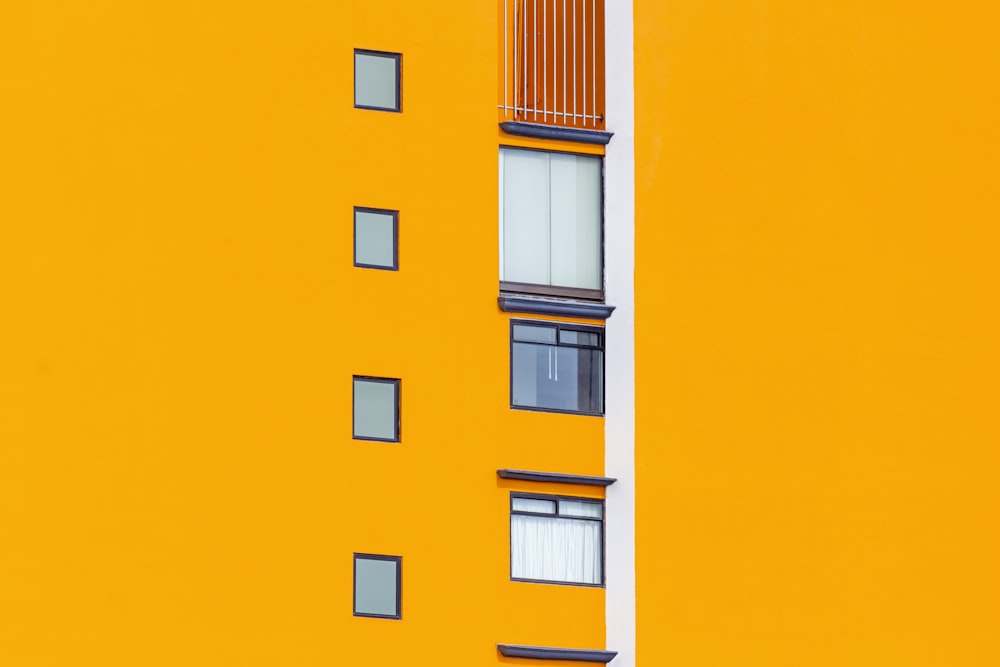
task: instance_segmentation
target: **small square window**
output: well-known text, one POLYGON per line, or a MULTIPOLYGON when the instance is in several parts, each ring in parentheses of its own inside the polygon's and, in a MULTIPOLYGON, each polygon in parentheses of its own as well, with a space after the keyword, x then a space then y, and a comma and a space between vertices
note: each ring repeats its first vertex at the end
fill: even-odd
POLYGON ((599 415, 604 411, 604 390, 603 381, 604 359, 603 331, 598 328, 523 320, 514 320, 511 325, 511 406, 515 408, 599 415))
POLYGON ((394 270, 398 269, 398 211, 354 207, 354 265, 358 267, 394 270))
POLYGON ((354 616, 395 619, 401 619, 401 557, 354 553, 354 581, 353 612, 354 616))
POLYGON ((399 112, 401 108, 400 91, 401 54, 355 49, 355 79, 354 104, 358 108, 399 112))
POLYGON ((353 437, 356 439, 398 442, 400 438, 399 406, 400 402, 400 380, 395 379, 355 376, 353 380, 353 437))
POLYGON ((511 554, 511 576, 513 580, 598 586, 603 585, 604 505, 601 500, 555 496, 512 495, 510 519, 511 554))

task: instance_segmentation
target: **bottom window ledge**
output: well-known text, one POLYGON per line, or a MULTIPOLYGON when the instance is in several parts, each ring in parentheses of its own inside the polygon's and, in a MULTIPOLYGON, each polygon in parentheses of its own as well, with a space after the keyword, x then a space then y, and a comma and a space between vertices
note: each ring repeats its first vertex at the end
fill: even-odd
POLYGON ((509 312, 561 316, 600 320, 605 320, 609 318, 616 307, 599 303, 570 300, 502 294, 497 297, 500 311, 509 312))
POLYGON ((504 121, 499 123, 500 128, 506 133, 511 135, 599 145, 607 145, 613 136, 612 132, 594 129, 587 129, 518 121, 504 121))
POLYGON ((605 583, 589 583, 573 581, 559 580, 533 579, 529 578, 515 577, 511 576, 510 582, 520 583, 537 584, 561 586, 568 586, 581 588, 604 589, 605 583))
POLYGON ((571 661, 582 662, 608 663, 616 657, 617 652, 604 650, 563 648, 502 644, 498 643, 497 648, 501 655, 505 657, 524 658, 543 660, 571 661))
POLYGON ((598 417, 602 418, 605 416, 603 412, 593 412, 574 410, 570 410, 544 407, 540 407, 525 405, 511 405, 510 409, 525 412, 541 412, 555 414, 578 415, 592 417, 598 417))
POLYGON ((501 478, 537 482, 545 482, 584 485, 606 487, 616 482, 616 478, 596 476, 560 473, 530 471, 505 468, 497 470, 497 476, 501 478))

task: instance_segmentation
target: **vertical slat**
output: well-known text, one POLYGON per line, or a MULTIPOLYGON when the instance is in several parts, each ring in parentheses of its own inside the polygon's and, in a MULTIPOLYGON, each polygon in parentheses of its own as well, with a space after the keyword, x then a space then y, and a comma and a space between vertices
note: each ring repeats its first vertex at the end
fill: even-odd
POLYGON ((512 14, 513 24, 513 52, 512 56, 513 64, 513 83, 514 85, 512 94, 513 110, 515 120, 517 116, 518 82, 518 47, 517 32, 518 0, 512 0, 513 4, 513 10, 512 14))
POLYGON ((503 47, 504 53, 503 84, 504 88, 503 103, 504 108, 503 115, 505 119, 508 117, 508 90, 509 86, 508 71, 508 58, 509 54, 508 35, 508 0, 503 0, 503 37, 504 43, 503 47))
POLYGON ((573 76, 573 83, 572 87, 573 97, 573 124, 576 125, 577 121, 577 71, 578 67, 577 56, 576 4, 578 0, 571 0, 573 6, 572 11, 573 58, 572 68, 573 76))
POLYGON ((538 113, 537 104, 537 78, 538 62, 537 39, 537 0, 532 0, 532 8, 533 12, 532 27, 533 38, 532 43, 532 74, 533 78, 532 93, 532 106, 534 114, 533 119, 537 122, 538 113))
POLYGON ((527 82, 528 78, 527 65, 527 0, 521 0, 522 4, 522 32, 523 54, 523 63, 524 68, 523 75, 523 86, 522 106, 523 112, 522 120, 526 119, 527 115, 527 82))
POLYGON ((567 91, 567 33, 566 8, 566 0, 563 0, 562 24, 563 30, 563 52, 562 56, 563 76, 562 82, 563 84, 563 95, 562 118, 564 125, 566 120, 566 109, 568 108, 567 91))
POLYGON ((597 0, 591 0, 592 4, 592 71, 594 79, 592 88, 593 104, 593 126, 597 127, 597 118, 598 114, 597 103, 597 74, 596 63, 597 45, 596 41, 597 37, 596 24, 596 6, 597 0))
POLYGON ((583 69, 583 124, 587 125, 587 0, 583 0, 580 4, 581 23, 580 32, 582 33, 583 51, 580 58, 583 69))
POLYGON ((543 0, 543 56, 542 60, 543 72, 543 123, 547 118, 548 107, 547 98, 547 74, 549 62, 547 46, 547 0, 543 0))

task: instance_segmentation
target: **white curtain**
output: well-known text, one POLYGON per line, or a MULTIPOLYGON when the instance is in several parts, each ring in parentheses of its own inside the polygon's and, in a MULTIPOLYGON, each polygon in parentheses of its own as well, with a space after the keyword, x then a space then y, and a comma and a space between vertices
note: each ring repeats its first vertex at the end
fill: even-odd
POLYGON ((517 578, 591 584, 601 584, 602 541, 600 521, 591 521, 557 517, 532 516, 512 514, 511 519, 511 543, 512 577, 517 578))

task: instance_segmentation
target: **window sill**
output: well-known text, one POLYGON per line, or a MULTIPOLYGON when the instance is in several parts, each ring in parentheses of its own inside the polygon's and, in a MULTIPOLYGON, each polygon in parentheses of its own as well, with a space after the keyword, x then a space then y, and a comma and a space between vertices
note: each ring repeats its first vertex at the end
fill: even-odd
POLYGON ((507 134, 534 138, 556 140, 579 143, 602 145, 608 145, 614 133, 597 130, 593 130, 515 121, 506 121, 499 124, 500 128, 507 134))
POLYGON ((581 485, 607 487, 616 482, 616 478, 558 473, 553 473, 508 469, 497 469, 497 476, 501 478, 535 482, 546 482, 581 485))
POLYGON ((502 294, 498 298, 499 309, 504 312, 536 314, 571 317, 577 317, 586 319, 605 320, 609 318, 616 307, 600 303, 571 300, 521 296, 502 294))
POLYGON ((400 108, 383 107, 355 104, 354 107, 355 109, 372 111, 377 111, 384 112, 401 114, 402 113, 400 108))
POLYGON ((605 587, 604 583, 597 584, 578 582, 553 580, 531 579, 514 577, 510 577, 510 581, 518 583, 525 583, 550 585, 567 586, 598 589, 604 589, 605 587))
POLYGON ((503 657, 527 658, 531 659, 588 662, 602 663, 606 664, 610 662, 617 656, 617 652, 613 651, 590 649, 573 649, 503 644, 497 644, 497 648, 503 657))
POLYGON ((511 405, 510 408, 517 411, 536 412, 556 414, 577 415, 587 417, 593 417, 604 418, 604 412, 587 412, 541 407, 535 407, 519 405, 511 405))

